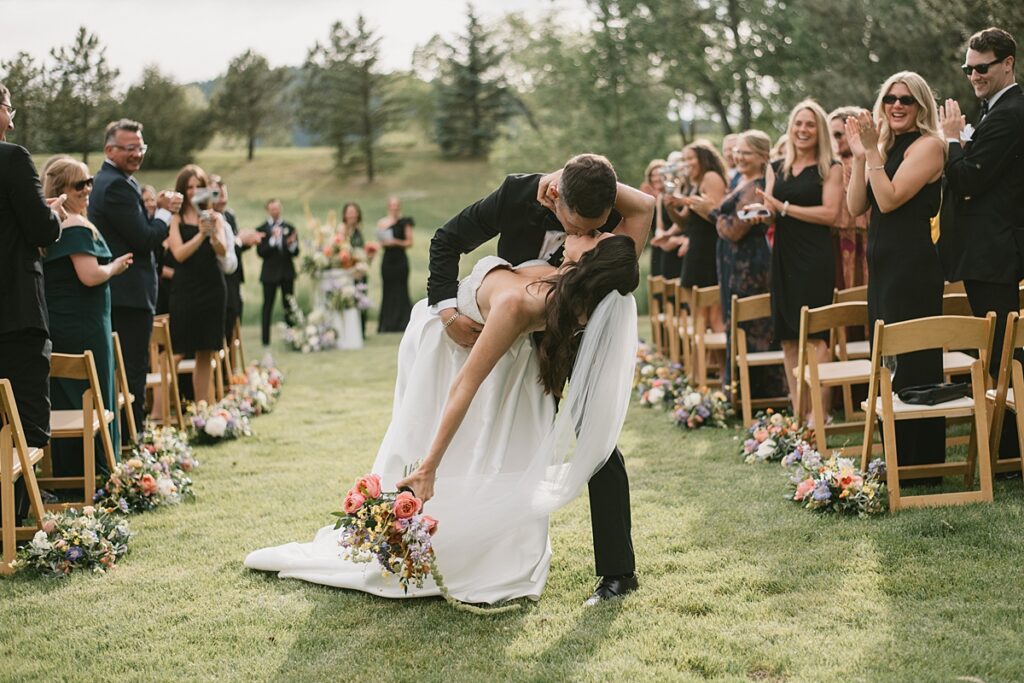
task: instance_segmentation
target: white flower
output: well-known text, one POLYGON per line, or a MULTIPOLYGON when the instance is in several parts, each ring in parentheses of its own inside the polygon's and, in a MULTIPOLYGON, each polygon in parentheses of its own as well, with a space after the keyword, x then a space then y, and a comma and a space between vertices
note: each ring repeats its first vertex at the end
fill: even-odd
POLYGON ((684 397, 684 407, 688 409, 692 409, 700 404, 702 400, 701 394, 697 392, 688 392, 684 397))
POLYGON ((206 433, 216 438, 220 438, 226 433, 227 422, 222 416, 213 416, 207 420, 204 430, 206 433))
POLYGON ((173 481, 170 477, 161 477, 157 479, 158 491, 162 497, 167 497, 176 491, 176 488, 173 481))
POLYGON ((655 373, 655 368, 649 364, 642 367, 640 372, 641 376, 646 377, 652 377, 655 373))
POLYGON ((656 387, 649 390, 648 395, 648 402, 652 404, 657 404, 663 401, 664 397, 664 391, 661 387, 656 387))
POLYGON ((767 439, 758 446, 756 453, 758 460, 765 460, 769 458, 777 448, 777 445, 775 441, 771 439, 767 439))
POLYGON ((52 547, 48 540, 48 535, 43 531, 41 530, 36 532, 31 543, 34 550, 41 551, 48 551, 52 547))
POLYGON ((306 326, 305 330, 305 334, 310 337, 314 337, 317 333, 317 329, 315 325, 310 324, 306 326))

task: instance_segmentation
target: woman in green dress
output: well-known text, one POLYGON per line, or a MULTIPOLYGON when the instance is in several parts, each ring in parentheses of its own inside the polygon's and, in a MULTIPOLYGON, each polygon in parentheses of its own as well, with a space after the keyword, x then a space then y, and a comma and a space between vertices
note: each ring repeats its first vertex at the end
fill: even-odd
MULTIPOLYGON (((65 206, 68 216, 63 223, 60 240, 46 250, 44 261, 45 290, 53 352, 79 354, 89 349, 94 356, 104 407, 109 410, 116 410, 111 320, 111 300, 108 282, 111 277, 125 272, 132 262, 131 252, 112 260, 110 250, 98 231, 85 216, 93 181, 86 165, 74 159, 63 157, 48 162, 44 176, 44 192, 47 197, 67 196, 65 206)), ((68 438, 53 441, 54 476, 80 476, 83 472, 81 443, 68 438)), ((54 410, 81 408, 82 395, 86 387, 85 380, 51 380, 51 403, 54 410)), ((101 443, 97 438, 96 455, 98 472, 107 470, 101 443)), ((111 425, 112 444, 120 444, 118 424, 116 419, 111 425)))

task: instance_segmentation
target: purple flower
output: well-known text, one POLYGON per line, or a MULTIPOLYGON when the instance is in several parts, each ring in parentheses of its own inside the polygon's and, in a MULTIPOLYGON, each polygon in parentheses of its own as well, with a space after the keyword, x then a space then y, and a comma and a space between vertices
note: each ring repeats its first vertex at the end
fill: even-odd
POLYGON ((123 512, 127 514, 129 511, 129 506, 125 498, 120 497, 117 504, 119 509, 123 512))
POLYGON ((72 562, 76 561, 82 558, 84 554, 84 552, 80 547, 76 546, 71 546, 67 551, 65 555, 66 559, 72 562))
POLYGON ((826 482, 822 480, 816 483, 813 493, 813 499, 817 501, 827 501, 831 499, 832 495, 826 482))

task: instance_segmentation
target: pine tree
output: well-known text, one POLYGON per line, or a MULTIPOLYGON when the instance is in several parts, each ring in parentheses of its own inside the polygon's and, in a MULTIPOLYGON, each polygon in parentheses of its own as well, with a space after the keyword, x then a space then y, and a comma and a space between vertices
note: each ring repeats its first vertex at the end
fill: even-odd
POLYGON ((45 72, 42 66, 37 64, 32 56, 24 52, 19 52, 10 60, 0 63, 0 80, 11 92, 12 101, 18 112, 15 130, 7 135, 8 141, 21 145, 31 150, 40 142, 40 115, 47 99, 44 81, 45 72))
POLYGON ((243 137, 247 144, 247 158, 250 162, 254 157, 256 144, 260 136, 268 132, 272 127, 286 125, 287 113, 282 103, 282 94, 288 82, 287 69, 271 68, 265 57, 249 49, 231 61, 211 100, 211 115, 218 129, 228 134, 243 137))
POLYGON ((146 168, 177 168, 193 161, 194 152, 206 146, 213 132, 208 109, 197 104, 184 87, 160 72, 156 66, 146 67, 140 81, 129 88, 121 105, 122 116, 142 122, 144 126, 144 137, 149 148, 146 157, 146 168))

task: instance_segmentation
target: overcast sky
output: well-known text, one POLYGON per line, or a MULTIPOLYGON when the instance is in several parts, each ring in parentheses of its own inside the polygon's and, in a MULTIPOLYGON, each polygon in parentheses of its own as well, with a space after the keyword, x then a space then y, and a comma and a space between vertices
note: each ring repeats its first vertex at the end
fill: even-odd
MULTIPOLYGON (((330 25, 338 19, 350 24, 360 12, 382 38, 383 65, 391 70, 409 68, 413 49, 437 33, 449 36, 464 30, 466 0, 0 0, 0 60, 7 60, 22 50, 42 60, 53 46, 71 44, 79 25, 96 34, 107 49, 107 59, 122 72, 119 82, 122 88, 137 80, 146 64, 155 64, 181 82, 208 81, 224 71, 229 60, 250 47, 265 55, 273 66, 300 65, 314 41, 326 39, 330 25)), ((566 24, 581 24, 586 0, 475 0, 476 11, 487 21, 510 11, 524 11, 533 17, 555 7, 566 24)))

